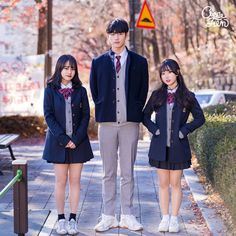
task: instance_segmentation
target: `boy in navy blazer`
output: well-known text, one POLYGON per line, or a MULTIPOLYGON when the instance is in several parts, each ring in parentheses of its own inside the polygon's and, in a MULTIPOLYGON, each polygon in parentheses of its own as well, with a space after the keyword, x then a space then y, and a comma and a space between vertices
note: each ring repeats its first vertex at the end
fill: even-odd
POLYGON ((127 49, 125 45, 127 34, 129 29, 126 21, 122 19, 114 19, 109 24, 106 30, 108 36, 108 40, 111 45, 111 49, 107 52, 94 59, 93 58, 90 77, 90 86, 93 99, 95 106, 95 117, 99 125, 98 131, 101 155, 103 162, 104 173, 102 186, 103 188, 103 212, 101 220, 95 227, 95 231, 105 231, 111 228, 120 226, 133 230, 140 230, 144 227, 137 221, 132 212, 134 184, 134 164, 136 157, 137 145, 139 133, 139 124, 143 119, 142 110, 146 100, 148 89, 148 69, 147 60, 143 57, 127 49), (115 208, 117 172, 117 165, 119 159, 121 180, 120 182, 121 206, 121 220, 119 224, 115 216, 115 208), (118 148, 119 150, 119 158, 118 157, 118 148))

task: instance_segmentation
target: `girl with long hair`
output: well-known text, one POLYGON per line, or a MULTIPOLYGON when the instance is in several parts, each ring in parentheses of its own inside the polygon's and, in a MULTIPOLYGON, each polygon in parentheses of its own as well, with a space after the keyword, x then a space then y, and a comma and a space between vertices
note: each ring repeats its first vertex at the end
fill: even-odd
POLYGON ((204 114, 195 97, 194 93, 190 92, 186 86, 178 64, 175 60, 167 59, 162 62, 159 72, 161 83, 160 89, 154 90, 144 110, 144 118, 143 123, 153 135, 152 138, 149 151, 149 162, 151 166, 156 167, 159 180, 159 195, 162 218, 158 230, 164 232, 178 232, 179 230, 178 214, 182 199, 181 180, 183 169, 189 168, 191 164, 191 153, 187 135, 202 125, 205 121, 204 114), (171 216, 169 216, 169 189, 171 189, 171 216), (192 121, 188 122, 188 119, 190 112, 193 117, 192 121))
POLYGON ((58 222, 56 230, 58 234, 74 234, 78 233, 78 227, 76 219, 76 215, 78 207, 80 192, 80 182, 83 163, 94 157, 92 151, 87 133, 90 115, 90 111, 86 89, 83 87, 78 75, 77 63, 74 57, 70 55, 61 55, 57 61, 55 71, 52 77, 48 80, 44 95, 44 115, 48 127, 43 155, 43 158, 54 165, 55 179, 55 190, 56 206, 58 214, 58 222), (68 222, 66 221, 64 212, 65 198, 65 194, 67 179, 69 180, 69 191, 70 213, 68 222))

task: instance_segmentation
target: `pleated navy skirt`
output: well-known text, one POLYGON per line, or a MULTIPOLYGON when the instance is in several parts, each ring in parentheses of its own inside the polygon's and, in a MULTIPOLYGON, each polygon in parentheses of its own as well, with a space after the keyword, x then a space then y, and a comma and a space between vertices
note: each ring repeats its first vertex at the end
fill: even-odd
POLYGON ((179 163, 171 162, 169 160, 169 147, 166 147, 166 160, 164 161, 159 161, 151 159, 149 159, 149 164, 153 167, 160 168, 158 169, 175 170, 179 170, 188 169, 191 165, 191 160, 190 160, 186 162, 179 163))
POLYGON ((60 162, 52 161, 54 162, 50 161, 46 161, 49 163, 58 164, 71 164, 80 163, 84 163, 90 160, 91 159, 89 159, 85 161, 83 159, 83 161, 78 159, 77 157, 76 159, 72 157, 75 155, 72 155, 72 151, 74 151, 69 149, 70 148, 66 148, 65 153, 65 160, 64 162, 60 162))

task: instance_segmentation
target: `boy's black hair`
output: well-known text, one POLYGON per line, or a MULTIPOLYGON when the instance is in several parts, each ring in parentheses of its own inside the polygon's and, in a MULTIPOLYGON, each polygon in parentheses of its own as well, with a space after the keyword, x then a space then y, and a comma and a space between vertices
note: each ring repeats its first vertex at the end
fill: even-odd
POLYGON ((123 20, 125 19, 120 18, 116 18, 116 19, 111 20, 108 25, 106 31, 108 34, 113 33, 127 33, 129 31, 129 27, 127 21, 123 20))

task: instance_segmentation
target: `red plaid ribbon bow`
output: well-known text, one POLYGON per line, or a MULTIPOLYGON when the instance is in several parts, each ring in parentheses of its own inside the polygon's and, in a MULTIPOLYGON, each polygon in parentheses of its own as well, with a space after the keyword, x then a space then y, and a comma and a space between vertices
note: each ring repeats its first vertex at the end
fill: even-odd
POLYGON ((65 99, 68 99, 71 95, 74 90, 72 89, 74 88, 62 88, 64 89, 59 89, 59 92, 63 95, 65 99))

